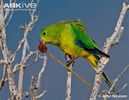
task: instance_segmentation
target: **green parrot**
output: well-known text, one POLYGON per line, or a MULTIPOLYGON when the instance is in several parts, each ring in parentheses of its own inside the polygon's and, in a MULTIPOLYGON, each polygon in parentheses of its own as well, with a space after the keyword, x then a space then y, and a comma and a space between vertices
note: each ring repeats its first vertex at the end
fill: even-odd
MULTIPOLYGON (((87 30, 85 26, 82 21, 78 20, 80 21, 76 20, 78 21, 61 21, 55 24, 50 25, 42 29, 40 35, 41 40, 46 44, 50 44, 55 45, 60 48, 63 52, 74 57, 79 58, 77 57, 82 57, 89 61, 89 62, 92 66, 95 71, 97 70, 98 66, 98 62, 100 58, 101 57, 103 56, 109 58, 109 55, 105 54, 104 52, 99 49, 99 47, 95 41, 91 38, 89 36, 87 33, 87 30)), ((101 74, 103 75, 102 79, 107 83, 110 88, 112 85, 111 81, 108 78, 104 72, 101 74)), ((114 87, 113 92, 116 92, 115 88, 114 87)))

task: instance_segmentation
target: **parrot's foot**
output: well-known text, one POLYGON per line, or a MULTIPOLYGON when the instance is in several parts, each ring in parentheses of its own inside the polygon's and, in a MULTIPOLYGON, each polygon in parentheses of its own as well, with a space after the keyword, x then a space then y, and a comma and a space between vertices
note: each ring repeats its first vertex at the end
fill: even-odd
POLYGON ((65 57, 66 61, 67 59, 66 66, 68 66, 72 63, 74 63, 74 60, 78 57, 74 57, 70 55, 66 54, 65 57))
POLYGON ((71 60, 66 62, 66 66, 69 66, 71 63, 75 63, 74 60, 71 60))

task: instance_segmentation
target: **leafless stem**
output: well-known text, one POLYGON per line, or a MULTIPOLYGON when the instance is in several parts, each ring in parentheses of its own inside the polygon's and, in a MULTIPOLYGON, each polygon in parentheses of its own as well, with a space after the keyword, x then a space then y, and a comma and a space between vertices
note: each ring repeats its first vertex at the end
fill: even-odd
POLYGON ((17 48, 13 54, 12 54, 11 58, 14 59, 15 59, 17 52, 19 51, 23 44, 25 40, 23 38, 19 43, 18 47, 17 48))
MULTIPOLYGON (((72 77, 72 73, 69 71, 67 71, 67 75, 66 88, 66 96, 65 100, 71 100, 71 89, 72 77)), ((72 62, 67 66, 71 69, 73 68, 73 66, 74 62, 72 62)), ((71 61, 71 59, 67 54, 66 57, 67 62, 71 61)))
POLYGON ((34 98, 33 94, 34 84, 35 77, 33 76, 32 75, 31 80, 30 89, 29 89, 31 100, 33 100, 33 96, 34 98))
MULTIPOLYGON (((28 44, 27 37, 28 33, 32 30, 33 26, 38 19, 38 16, 34 15, 34 14, 36 10, 35 8, 33 15, 32 14, 31 19, 29 23, 25 28, 24 34, 24 38, 25 42, 24 40, 23 54, 22 56, 21 63, 22 64, 24 59, 25 59, 27 46, 28 44)), ((24 72, 24 65, 22 65, 20 67, 19 77, 19 81, 18 88, 20 97, 21 99, 22 93, 23 82, 24 72)))
POLYGON ((117 77, 113 82, 113 83, 111 87, 108 92, 108 94, 110 94, 113 88, 117 83, 120 79, 121 77, 122 79, 123 74, 129 69, 129 65, 127 65, 124 69, 117 77))
MULTIPOLYGON (((18 89, 19 93, 20 99, 22 98, 22 91, 23 83, 23 79, 24 75, 23 77, 24 73, 24 65, 23 64, 20 66, 19 77, 18 89)), ((24 59, 25 59, 26 53, 26 45, 27 43, 25 41, 24 45, 22 55, 21 63, 23 63, 24 59)))
POLYGON ((44 90, 41 94, 33 98, 37 99, 41 99, 47 92, 47 90, 44 90))
MULTIPOLYGON (((103 51, 106 53, 108 53, 109 50, 112 44, 114 44, 115 41, 116 43, 116 39, 118 42, 118 37, 120 40, 120 37, 118 36, 122 36, 118 34, 122 34, 122 32, 120 32, 120 31, 124 17, 128 9, 129 4, 128 6, 126 3, 123 3, 123 7, 120 14, 117 24, 115 28, 115 30, 111 37, 107 39, 107 40, 104 45, 103 51)), ((105 66, 109 60, 110 59, 108 59, 104 57, 103 56, 100 60, 99 64, 98 65, 98 70, 96 71, 95 82, 94 80, 94 85, 90 98, 90 100, 96 100, 97 95, 101 84, 101 77, 103 70, 105 66)))
MULTIPOLYGON (((5 16, 4 17, 6 21, 7 19, 6 23, 5 27, 7 27, 12 17, 14 12, 14 8, 11 9, 13 10, 6 9, 5 16), (9 17, 7 16, 9 15, 9 17), (8 17, 8 21, 7 18, 8 17), (11 14, 9 14, 9 13, 10 13, 11 14)), ((10 0, 10 3, 12 3, 12 0, 10 0)), ((13 2, 16 3, 16 0, 13 2)))
MULTIPOLYGON (((35 14, 36 10, 35 8, 32 12, 34 13, 31 16, 30 21, 25 27, 24 32, 24 36, 20 43, 19 43, 18 47, 14 53, 12 55, 8 49, 6 41, 6 37, 5 28, 7 26, 11 19, 13 15, 14 9, 13 7, 11 11, 6 9, 4 14, 3 8, 4 0, 1 0, 0 11, 0 45, 4 59, 3 57, 3 60, 0 60, 0 64, 4 64, 3 77, 0 85, 0 89, 4 84, 5 80, 7 79, 9 83, 9 89, 11 94, 11 98, 9 99, 14 100, 14 99, 17 100, 21 100, 22 98, 22 91, 24 75, 24 69, 26 65, 27 62, 32 55, 38 53, 38 51, 33 51, 35 52, 30 51, 30 49, 27 39, 28 34, 32 29, 35 23, 38 19, 38 16, 35 14), (11 67, 12 67, 12 64, 15 59, 17 52, 19 51, 22 46, 23 44, 23 49, 22 56, 20 64, 16 64, 14 68, 15 69, 17 70, 20 69, 19 74, 19 76, 18 89, 17 89, 14 78, 14 74, 11 67), (27 54, 27 49, 29 52, 29 54, 27 54), (6 24, 5 26, 5 22, 7 22, 6 24)), ((37 5, 39 2, 39 0, 37 0, 37 5)), ((12 3, 12 0, 10 0, 10 3, 12 3)), ((16 2, 16 0, 13 1, 16 2)))
POLYGON ((44 56, 44 59, 42 60, 44 60, 42 68, 39 73, 38 75, 38 79, 37 82, 38 88, 40 88, 42 77, 45 71, 47 62, 47 56, 44 56))
POLYGON ((126 84, 128 83, 124 84, 122 88, 116 92, 116 94, 121 92, 122 91, 126 88, 128 84, 126 84))
POLYGON ((3 64, 8 64, 3 60, 4 59, 0 60, 0 65, 3 64))
POLYGON ((33 94, 31 91, 31 94, 32 100, 35 100, 40 98, 44 96, 47 92, 47 90, 44 90, 39 96, 38 93, 39 89, 40 89, 42 77, 45 71, 47 62, 47 56, 42 56, 44 57, 40 56, 38 57, 42 57, 38 59, 43 59, 43 63, 42 68, 38 75, 38 78, 36 83, 32 85, 31 86, 32 89, 30 89, 34 91, 33 94), (34 89, 35 90, 33 90, 33 89, 34 89))
POLYGON ((11 58, 10 60, 10 55, 7 45, 6 40, 5 25, 3 13, 3 5, 0 5, 0 44, 2 52, 4 59, 4 61, 8 64, 3 67, 7 67, 4 69, 6 70, 5 73, 7 70, 7 75, 9 84, 9 88, 12 98, 13 98, 17 99, 18 95, 17 93, 18 93, 14 78, 14 77, 11 67, 12 67, 11 58))
POLYGON ((21 99, 22 93, 23 82, 24 70, 24 65, 22 64, 24 60, 26 55, 27 45, 28 44, 27 40, 27 36, 30 31, 31 31, 33 26, 38 19, 38 17, 34 17, 34 15, 32 19, 31 17, 31 20, 27 26, 26 27, 24 34, 24 38, 25 42, 24 43, 22 56, 20 69, 19 76, 19 81, 18 88, 20 97, 21 99))
POLYGON ((24 66, 24 69, 29 66, 26 64, 28 60, 32 57, 32 55, 36 54, 40 51, 36 50, 38 51, 30 51, 30 53, 26 55, 26 56, 23 62, 19 64, 15 64, 13 71, 14 73, 19 70, 21 65, 24 65, 23 68, 24 66))

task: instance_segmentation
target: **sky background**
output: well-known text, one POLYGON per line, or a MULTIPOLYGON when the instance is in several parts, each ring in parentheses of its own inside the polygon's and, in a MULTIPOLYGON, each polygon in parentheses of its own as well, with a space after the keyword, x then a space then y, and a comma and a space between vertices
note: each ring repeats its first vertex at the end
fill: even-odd
MULTIPOLYGON (((37 12, 39 15, 39 19, 34 26, 30 34, 29 32, 28 39, 29 43, 32 50, 36 50, 39 42, 39 34, 41 29, 46 26, 57 22, 63 20, 74 20, 81 19, 85 24, 91 37, 100 45, 101 49, 107 37, 111 36, 114 31, 115 26, 121 10, 124 0, 40 0, 37 10, 37 12)), ((48 56, 47 68, 42 79, 41 91, 47 88, 48 92, 41 100, 65 100, 66 80, 67 71, 63 67, 50 57, 48 56)), ((119 44, 111 48, 109 54, 111 56, 110 61, 107 65, 104 71, 111 80, 115 79, 120 73, 129 63, 129 11, 125 17, 123 25, 125 27, 123 36, 121 38, 119 44)), ((18 29, 20 25, 24 25, 28 23, 30 17, 28 11, 15 11, 12 19, 6 29, 7 39, 7 44, 10 51, 14 52, 18 45, 18 41, 22 39, 24 33, 18 29)), ((73 76, 72 79, 72 100, 86 100, 90 97, 91 91, 84 83, 80 81, 77 77, 73 76)), ((86 79, 89 83, 93 84, 94 80, 95 72, 91 67, 89 63, 83 58, 77 59, 75 64, 73 70, 86 79)), ((37 76, 41 68, 41 60, 34 64, 25 70, 24 79, 24 85, 23 90, 28 91, 30 83, 31 77, 33 75, 37 76)), ((48 50, 63 62, 65 63, 64 54, 61 50, 54 46, 48 44, 48 50)), ((120 89, 125 83, 129 83, 129 70, 119 82, 116 86, 116 89, 120 89)), ((4 88, 0 92, 0 100, 6 100, 10 96, 8 92, 8 85, 6 84, 4 88)), ((124 95, 128 95, 128 98, 109 98, 109 100, 128 100, 129 96, 129 86, 127 86, 125 90, 120 93, 124 95)), ((14 64, 20 61, 21 53, 22 50, 20 50, 17 55, 17 59, 14 64)), ((108 89, 108 86, 103 82, 100 92, 101 93, 103 89, 108 89)), ((30 0, 17 0, 17 2, 30 2, 30 0)), ((18 82, 18 72, 15 75, 16 82, 18 82)), ((2 69, 0 66, 0 79, 2 76, 2 69)), ((1 50, 0 52, 0 58, 2 58, 1 50)), ((30 98, 27 98, 23 100, 30 100, 30 98)), ((6 3, 10 0, 5 0, 6 3)), ((101 100, 101 97, 96 99, 101 100)))

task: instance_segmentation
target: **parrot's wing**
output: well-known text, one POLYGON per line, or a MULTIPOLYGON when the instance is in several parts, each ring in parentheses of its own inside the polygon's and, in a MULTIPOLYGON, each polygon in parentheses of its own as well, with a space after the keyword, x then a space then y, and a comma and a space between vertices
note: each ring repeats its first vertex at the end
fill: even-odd
POLYGON ((94 45, 96 44, 92 43, 94 41, 90 41, 84 42, 82 40, 78 39, 77 41, 77 45, 89 52, 93 54, 98 57, 104 56, 109 57, 111 57, 100 50, 96 47, 94 45))
POLYGON ((98 57, 104 56, 109 57, 109 55, 105 54, 105 53, 98 49, 98 46, 96 42, 88 36, 85 26, 82 24, 84 23, 82 23, 78 21, 71 24, 71 25, 74 35, 75 33, 76 39, 75 40, 77 45, 79 46, 85 50, 89 52, 98 57))
POLYGON ((79 30, 80 34, 86 34, 87 33, 87 29, 82 21, 78 20, 72 22, 74 22, 74 25, 71 26, 79 30))

